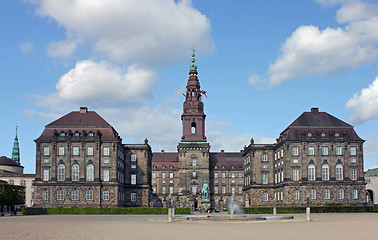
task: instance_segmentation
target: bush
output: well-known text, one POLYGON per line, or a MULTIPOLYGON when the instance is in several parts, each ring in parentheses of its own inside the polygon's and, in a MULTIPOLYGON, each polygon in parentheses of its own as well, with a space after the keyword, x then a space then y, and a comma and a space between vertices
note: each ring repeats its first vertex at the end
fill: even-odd
MULTIPOLYGON (((378 205, 376 206, 319 206, 311 207, 311 213, 364 213, 368 212, 377 213, 378 211, 378 205)), ((288 214, 288 213, 292 214, 297 213, 305 213, 306 211, 306 207, 304 206, 290 206, 286 207, 277 207, 277 213, 280 214, 288 214)), ((245 214, 272 214, 273 212, 273 207, 252 207, 248 208, 243 208, 245 214)))
MULTIPOLYGON (((132 214, 137 215, 141 214, 145 215, 152 214, 168 214, 168 208, 154 208, 140 207, 118 208, 113 208, 23 208, 22 211, 23 215, 32 215, 55 214, 110 214, 127 214, 131 215, 132 214)), ((175 208, 175 214, 190 214, 190 208, 175 208)))

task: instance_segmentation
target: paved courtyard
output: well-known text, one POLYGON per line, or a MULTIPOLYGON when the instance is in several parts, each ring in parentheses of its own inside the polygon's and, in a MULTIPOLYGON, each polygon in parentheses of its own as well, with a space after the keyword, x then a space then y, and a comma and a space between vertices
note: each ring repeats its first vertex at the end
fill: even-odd
POLYGON ((145 215, 61 215, 27 216, 12 216, 0 217, 0 239, 116 239, 128 239, 132 240, 141 239, 145 240, 152 239, 186 239, 190 240, 215 239, 272 239, 277 240, 294 239, 319 239, 323 240, 330 239, 376 239, 378 235, 378 214, 312 214, 312 222, 305 222, 305 214, 294 214, 294 220, 289 221, 253 222, 232 222, 231 223, 204 221, 182 222, 167 223, 167 216, 145 215))

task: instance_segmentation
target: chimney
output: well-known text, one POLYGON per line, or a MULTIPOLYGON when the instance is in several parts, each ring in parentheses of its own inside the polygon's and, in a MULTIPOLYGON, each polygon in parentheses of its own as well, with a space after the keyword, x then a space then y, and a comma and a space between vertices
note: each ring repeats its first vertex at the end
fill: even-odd
POLYGON ((161 150, 161 153, 164 153, 165 151, 166 150, 161 150))
POLYGON ((87 113, 88 109, 87 107, 80 107, 80 113, 87 113))
POLYGON ((311 112, 319 112, 319 108, 313 107, 312 109, 311 107, 311 112))
POLYGON ((221 153, 224 153, 224 150, 221 150, 221 153))

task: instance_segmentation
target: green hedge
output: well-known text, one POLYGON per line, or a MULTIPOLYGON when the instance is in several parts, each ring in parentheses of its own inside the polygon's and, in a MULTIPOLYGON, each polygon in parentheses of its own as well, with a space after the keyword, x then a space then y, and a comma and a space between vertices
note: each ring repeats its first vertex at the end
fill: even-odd
MULTIPOLYGON (((22 211, 23 215, 33 215, 54 214, 147 214, 168 214, 168 208, 154 208, 132 207, 127 208, 23 208, 22 211)), ((190 214, 190 208, 175 208, 175 214, 190 214)))
MULTIPOLYGON (((361 213, 370 212, 377 213, 378 211, 378 206, 318 206, 314 207, 311 207, 311 213, 361 213)), ((290 214, 297 213, 305 213, 306 211, 306 207, 304 206, 289 206, 287 207, 277 207, 277 213, 279 214, 292 213, 290 214)), ((252 207, 248 208, 243 208, 245 214, 272 214, 273 212, 273 207, 252 207)))

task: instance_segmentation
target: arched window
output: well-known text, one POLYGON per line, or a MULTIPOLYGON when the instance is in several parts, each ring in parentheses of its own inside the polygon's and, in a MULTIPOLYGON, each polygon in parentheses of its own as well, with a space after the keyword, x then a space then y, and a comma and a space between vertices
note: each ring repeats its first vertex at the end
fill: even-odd
POLYGON ((65 181, 65 165, 61 163, 61 164, 58 165, 57 170, 58 171, 57 178, 58 181, 65 181))
POLYGON ((196 134, 196 123, 194 122, 192 122, 191 127, 191 134, 196 134))
POLYGON ((340 188, 341 189, 337 189, 337 199, 344 199, 344 190, 340 188))
POLYGON ((79 181, 79 172, 80 168, 78 164, 74 164, 72 167, 72 181, 79 181))
POLYGON ((131 193, 131 197, 130 198, 131 202, 136 202, 136 196, 137 198, 136 193, 131 193))
POLYGON ((312 181, 316 179, 315 172, 315 165, 313 164, 309 164, 308 167, 308 180, 311 180, 312 181))
POLYGON ((336 180, 343 180, 343 168, 342 164, 337 164, 336 167, 336 180))
POLYGON ((309 199, 313 199, 312 200, 316 199, 316 190, 314 189, 310 189, 309 192, 309 199))
POLYGON ((329 168, 328 163, 327 165, 326 163, 322 165, 322 180, 325 181, 329 180, 329 168))
POLYGON ((86 181, 93 181, 94 179, 94 168, 93 164, 88 164, 86 168, 86 181))

